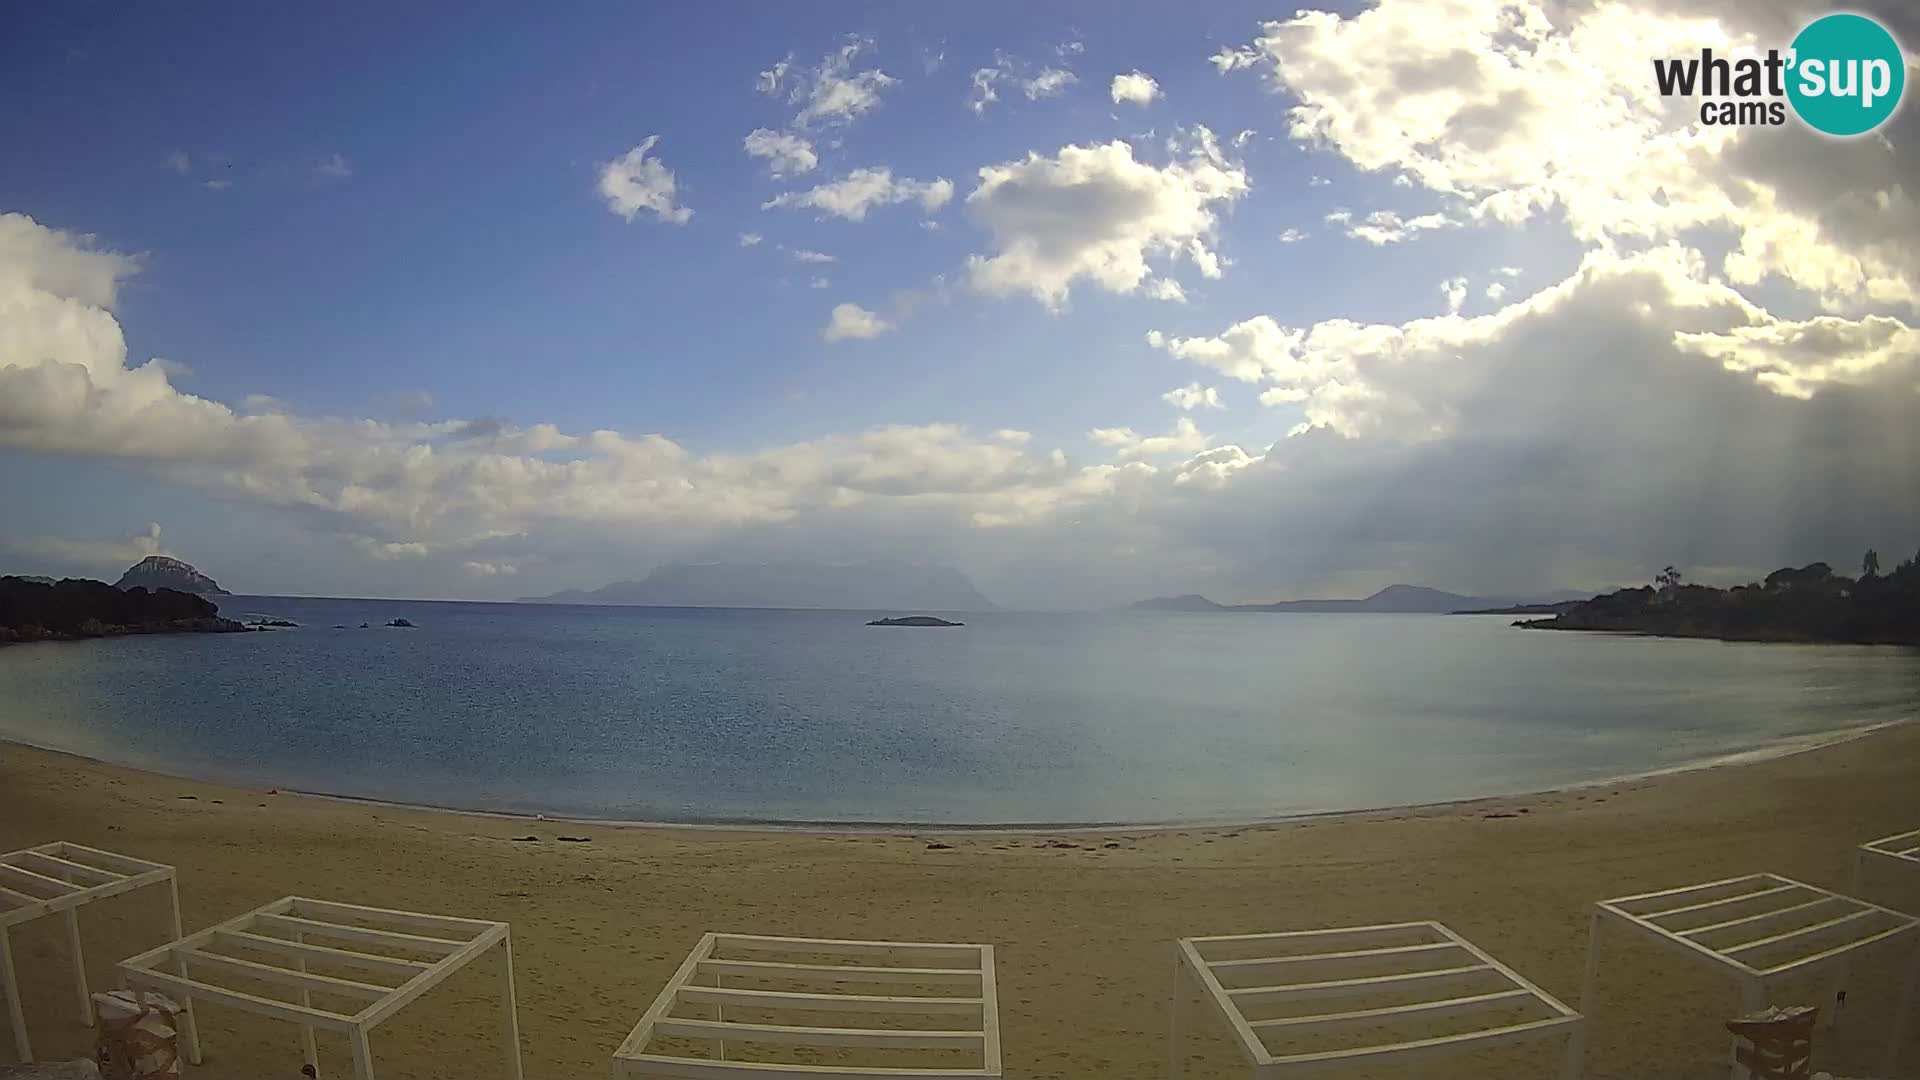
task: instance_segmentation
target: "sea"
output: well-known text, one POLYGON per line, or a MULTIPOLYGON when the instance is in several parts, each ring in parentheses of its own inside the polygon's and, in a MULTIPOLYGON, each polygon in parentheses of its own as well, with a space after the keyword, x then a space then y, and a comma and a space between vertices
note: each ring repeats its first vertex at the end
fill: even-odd
POLYGON ((151 636, 0 647, 0 738, 207 781, 450 808, 603 820, 712 824, 1059 826, 1221 822, 1535 792, 1801 747, 1920 714, 1920 650, 1743 643, 1522 630, 1500 616, 1104 612, 953 614, 963 628, 869 628, 872 612, 614 607, 223 596, 223 615, 291 620, 299 627, 258 633, 151 636))

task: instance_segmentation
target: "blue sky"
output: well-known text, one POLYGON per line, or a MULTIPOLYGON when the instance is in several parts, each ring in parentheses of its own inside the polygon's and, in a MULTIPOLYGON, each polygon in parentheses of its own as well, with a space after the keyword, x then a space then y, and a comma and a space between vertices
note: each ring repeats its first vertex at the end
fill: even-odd
MULTIPOLYGON (((495 418, 512 426, 665 435, 691 457, 756 454, 890 426, 1021 430, 1036 456, 1058 447, 1079 470, 1118 460, 1174 475, 1176 463, 1093 435, 1099 429, 1161 434, 1185 417, 1203 428, 1207 444, 1258 456, 1307 427, 1357 440, 1362 425, 1315 411, 1298 386, 1258 402, 1282 377, 1241 378, 1150 345, 1147 335, 1225 341, 1227 328, 1259 316, 1302 330, 1332 321, 1400 328, 1429 317, 1483 317, 1574 276, 1587 257, 1686 243, 1718 261, 1753 225, 1722 210, 1605 237, 1562 190, 1543 209, 1503 222, 1472 214, 1477 199, 1521 187, 1528 169, 1487 181, 1413 139, 1421 116, 1378 115, 1397 143, 1341 118, 1343 85, 1261 28, 1291 6, 997 5, 970 8, 596 5, 289 9, 234 4, 171 9, 71 5, 16 12, 0 72, 0 125, 0 206, 87 249, 127 256, 112 305, 130 368, 163 357, 174 392, 247 411, 407 426, 495 418), (1245 193, 1208 202, 1200 239, 1224 264, 1216 279, 1173 249, 1146 248, 1152 276, 1124 289, 1076 275, 1054 309, 1031 292, 980 288, 969 267, 1009 243, 976 193, 985 168, 1122 141, 1138 163, 1171 170, 1195 158, 1203 127, 1245 193), (862 42, 845 74, 886 74, 871 108, 808 124, 786 92, 762 93, 756 80, 779 61, 814 69, 852 38, 862 42), (953 182, 944 206, 875 205, 858 221, 765 202, 883 166, 897 178, 953 182), (597 189, 605 165, 655 136, 648 156, 671 172, 682 224, 644 210, 623 221, 597 189), (742 149, 746 133, 762 128, 808 139, 818 167, 779 179, 742 149), (1328 214, 1446 215, 1444 224, 1382 243, 1357 238, 1328 214), (858 304, 892 326, 872 339, 824 339, 839 304, 858 304), (1146 105, 1113 100, 1110 80, 1132 70, 1152 76, 1160 92, 1146 105), (1196 380, 1225 406, 1181 411, 1160 395, 1196 380), (1020 86, 1049 67, 1075 76, 1060 94, 1030 99, 1020 86), (997 102, 969 108, 980 69, 1000 70, 997 102), (1290 108, 1321 108, 1319 135, 1290 133, 1290 108), (1156 280, 1178 283, 1184 302, 1149 296, 1156 280), (1252 50, 1242 71, 1214 60, 1225 50, 1252 50), (1465 277, 1454 305, 1442 282, 1465 277)), ((164 546, 247 589, 489 596, 594 584, 735 541, 638 512, 636 521, 548 509, 452 526, 417 509, 369 517, 332 492, 322 505, 139 454, 50 452, 22 436, 0 455, 13 550, 42 557, 163 525, 164 546), (414 544, 463 553, 518 535, 525 550, 407 566, 356 556, 368 544, 414 544), (458 569, 474 562, 513 570, 476 581, 458 569), (576 526, 598 538, 541 545, 576 526), (608 535, 639 537, 624 553, 608 535)), ((1495 572, 1400 555, 1341 565, 1319 556, 1265 572, 1189 544, 1178 557, 1104 578, 1116 588, 1215 584, 1239 593, 1306 594, 1454 567, 1447 585, 1492 587, 1495 572)), ((1745 293, 1783 316, 1870 314, 1770 268, 1745 293)), ((792 525, 797 555, 836 547, 810 508, 727 532, 753 553, 779 554, 771 527, 792 525)), ((999 537, 936 553, 985 576, 1035 560, 999 537)), ((1063 189, 1042 244, 1120 210, 1063 189)), ((1574 570, 1533 570, 1516 588, 1622 571, 1625 562, 1589 551, 1574 570)), ((1350 32, 1359 65, 1363 8, 1328 5, 1326 33, 1350 32)), ((1366 18, 1434 18, 1439 4, 1385 4, 1366 18)), ((1671 194, 1644 177, 1620 182, 1645 208, 1671 194)))

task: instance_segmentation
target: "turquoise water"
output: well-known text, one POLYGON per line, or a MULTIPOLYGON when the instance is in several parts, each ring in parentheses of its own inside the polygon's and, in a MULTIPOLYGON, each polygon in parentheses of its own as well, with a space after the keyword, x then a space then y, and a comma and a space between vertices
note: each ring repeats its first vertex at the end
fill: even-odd
POLYGON ((184 635, 0 648, 0 737, 210 780, 465 808, 636 820, 999 823, 1136 823, 1240 819, 1529 791, 1657 769, 1914 715, 1920 702, 1920 654, 1912 650, 1735 644, 1520 631, 1500 617, 1347 615, 973 614, 961 630, 867 628, 863 613, 618 608, 225 597, 224 614, 291 617, 302 629, 246 635, 184 635), (401 615, 418 629, 381 627, 401 615))

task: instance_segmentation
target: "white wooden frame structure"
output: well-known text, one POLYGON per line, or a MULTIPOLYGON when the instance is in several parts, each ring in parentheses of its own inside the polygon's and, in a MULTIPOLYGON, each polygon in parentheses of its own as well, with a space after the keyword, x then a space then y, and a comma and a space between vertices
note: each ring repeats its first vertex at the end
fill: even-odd
MULTIPOLYGON (((1684 887, 1596 902, 1590 923, 1589 951, 1580 1008, 1594 1016, 1603 927, 1611 923, 1633 930, 1734 978, 1742 988, 1744 1010, 1750 1013, 1767 1007, 1770 987, 1781 980, 1831 971, 1835 999, 1844 988, 1849 963, 1862 949, 1910 943, 1909 971, 1890 1035, 1886 1061, 1889 1073, 1902 1046, 1920 975, 1920 918, 1767 872, 1684 887)), ((1832 1001, 1823 1012, 1823 1025, 1834 1023, 1832 1001)), ((1736 1064, 1734 1077, 1745 1074, 1736 1064)))
POLYGON ((708 933, 704 935, 612 1057, 612 1077, 672 1077, 681 1080, 794 1080, 798 1077, 873 1078, 903 1077, 918 1080, 978 1080, 1003 1076, 993 946, 980 944, 880 942, 708 933), (728 1041, 791 1048, 850 1047, 975 1052, 977 1066, 937 1063, 922 1067, 871 1067, 855 1064, 817 1065, 792 1061, 726 1060, 728 1041), (965 1026, 933 1029, 883 1026, 878 1020, 824 1027, 726 1021, 726 1006, 755 1011, 830 1012, 859 1016, 948 1017, 965 1026), (715 1057, 688 1057, 653 1046, 658 1036, 711 1041, 715 1057), (788 989, 747 989, 743 983, 777 984, 788 989), (712 1015, 711 1019, 681 1015, 687 1006, 712 1015), (915 988, 934 992, 905 994, 915 988))
POLYGON ((1277 933, 1181 938, 1175 942, 1174 982, 1169 1012, 1169 1078, 1179 1080, 1183 1064, 1181 1009, 1184 973, 1196 980, 1215 1009, 1233 1031, 1254 1080, 1403 1061, 1502 1044, 1554 1038, 1567 1038, 1567 1080, 1577 1077, 1581 1015, 1442 924, 1426 921, 1277 933), (1327 998, 1361 999, 1384 996, 1415 999, 1391 1005, 1262 1018, 1249 1018, 1246 1009, 1269 1004, 1327 998), (1287 1053, 1275 1051, 1269 1039, 1312 1036, 1352 1028, 1378 1029, 1380 1041, 1347 1048, 1287 1053), (1395 1036, 1392 1026, 1480 1014, 1511 1018, 1529 1013, 1546 1015, 1431 1037, 1395 1036))
POLYGON ((1916 882, 1920 882, 1920 828, 1912 831, 1882 838, 1860 845, 1855 852, 1853 891, 1858 895, 1865 895, 1865 881, 1869 865, 1890 865, 1905 871, 1916 882))
MULTIPOLYGON (((118 964, 122 983, 136 992, 162 991, 185 1001, 196 999, 299 1024, 305 1061, 319 1074, 314 1028, 336 1031, 349 1037, 356 1080, 374 1080, 369 1037, 372 1029, 430 989, 497 947, 507 1071, 510 1080, 522 1080, 509 924, 289 896, 118 964), (296 1001, 285 1001, 208 980, 221 977, 295 992, 296 1001), (329 1009, 314 1005, 314 995, 355 1003, 350 1009, 329 1009), (309 968, 348 972, 352 975, 325 974, 309 968), (310 939, 336 943, 317 946, 310 939)), ((197 1038, 190 1023, 183 1028, 191 1060, 199 1062, 197 1038)))
POLYGON ((15 1050, 23 1064, 33 1061, 9 939, 11 927, 56 913, 63 914, 77 992, 76 1001, 82 1023, 92 1027, 94 1017, 83 957, 77 909, 92 902, 150 886, 165 885, 172 937, 176 941, 182 932, 175 869, 171 866, 64 841, 58 841, 0 854, 0 993, 7 1005, 15 1050))

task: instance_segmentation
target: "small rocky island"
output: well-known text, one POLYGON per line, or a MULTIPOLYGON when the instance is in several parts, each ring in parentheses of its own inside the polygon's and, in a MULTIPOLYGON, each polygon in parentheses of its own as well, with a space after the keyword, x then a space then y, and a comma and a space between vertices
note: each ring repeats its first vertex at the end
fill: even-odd
POLYGON ((932 616, 921 615, 915 616, 876 619, 868 622, 867 626, 920 627, 960 627, 966 624, 932 616))

